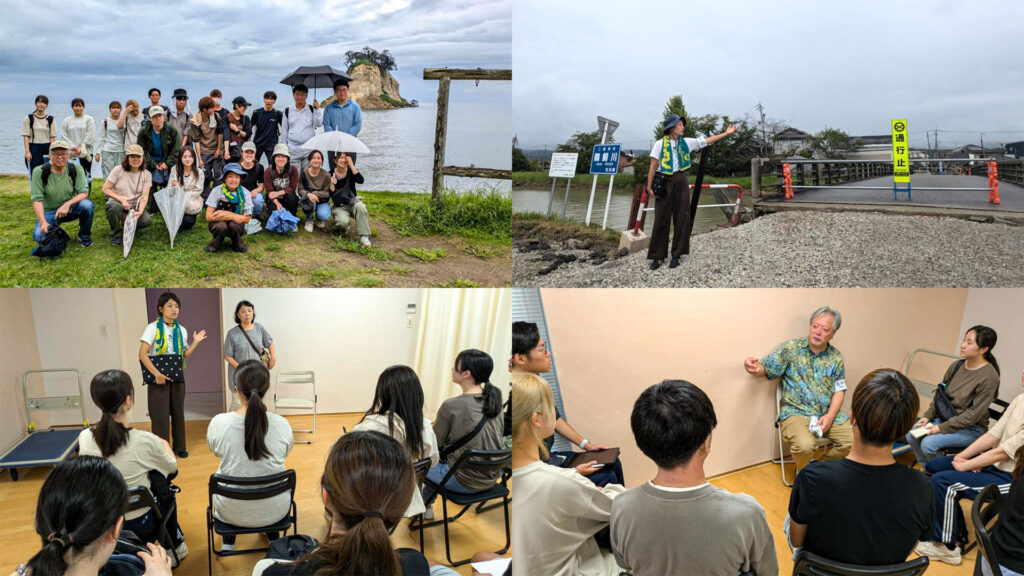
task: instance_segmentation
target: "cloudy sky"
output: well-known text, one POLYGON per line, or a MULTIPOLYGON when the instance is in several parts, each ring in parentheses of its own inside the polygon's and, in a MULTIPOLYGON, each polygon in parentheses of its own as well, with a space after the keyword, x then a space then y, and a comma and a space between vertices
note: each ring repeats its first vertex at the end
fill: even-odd
POLYGON ((597 114, 621 122, 615 140, 640 148, 645 146, 669 96, 681 93, 689 115, 716 113, 738 118, 754 112, 759 101, 770 115, 810 134, 831 126, 855 135, 889 134, 891 118, 907 118, 913 145, 925 147, 925 130, 939 129, 939 144, 976 142, 984 130, 986 147, 999 141, 1024 140, 1024 33, 1024 3, 1014 0, 940 0, 897 2, 882 0, 731 0, 709 1, 656 0, 565 2, 515 0, 513 19, 513 103, 515 127, 522 148, 539 148, 563 142, 574 132, 597 130, 597 114))
MULTIPOLYGON (((37 93, 47 93, 52 103, 80 96, 88 102, 134 97, 144 103, 147 90, 154 85, 163 91, 165 104, 174 88, 186 87, 193 101, 217 86, 228 100, 242 94, 258 105, 265 89, 277 90, 280 104, 291 103, 290 90, 278 82, 297 66, 329 64, 344 70, 344 52, 368 45, 378 50, 389 49, 399 66, 395 74, 403 97, 428 102, 436 101, 437 82, 422 80, 423 67, 509 68, 511 64, 511 0, 181 0, 155 2, 130 0, 33 1, 4 3, 0 39, 0 102, 31 103, 37 93)), ((455 82, 451 100, 510 101, 510 87, 508 82, 482 82, 478 88, 467 82, 455 82)), ((317 95, 322 101, 332 90, 321 88, 317 95)))

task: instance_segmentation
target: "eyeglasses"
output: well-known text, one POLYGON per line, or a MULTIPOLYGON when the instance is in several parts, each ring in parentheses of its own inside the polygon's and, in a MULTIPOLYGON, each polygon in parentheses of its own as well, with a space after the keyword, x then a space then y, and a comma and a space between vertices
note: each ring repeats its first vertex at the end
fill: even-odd
POLYGON ((62 150, 64 151, 53 151, 49 152, 49 156, 54 157, 62 157, 69 156, 69 152, 66 150, 62 150))

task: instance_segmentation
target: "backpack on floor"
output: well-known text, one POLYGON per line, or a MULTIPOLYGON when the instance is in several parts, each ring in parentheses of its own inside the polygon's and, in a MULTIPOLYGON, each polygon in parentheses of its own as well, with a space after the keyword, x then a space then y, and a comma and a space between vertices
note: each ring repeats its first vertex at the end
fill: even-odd
POLYGON ((265 558, 270 559, 286 561, 295 561, 314 551, 318 547, 319 543, 315 538, 305 535, 285 535, 271 543, 265 558))

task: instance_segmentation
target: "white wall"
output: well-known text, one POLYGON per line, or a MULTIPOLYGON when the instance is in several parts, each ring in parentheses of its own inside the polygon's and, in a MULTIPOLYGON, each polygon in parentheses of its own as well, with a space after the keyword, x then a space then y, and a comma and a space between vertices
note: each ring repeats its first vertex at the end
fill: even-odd
POLYGON ((1022 392, 1021 383, 1021 373, 1024 368, 1024 289, 969 289, 960 331, 950 349, 950 353, 958 353, 959 342, 966 330, 975 325, 987 325, 997 332, 997 342, 992 351, 1000 366, 1001 374, 1001 382, 999 398, 1009 401, 1022 392))
POLYGON ((0 364, 0 453, 4 452, 15 444, 26 432, 26 424, 24 412, 24 401, 21 389, 21 376, 25 371, 40 369, 40 362, 33 320, 30 295, 28 289, 1 289, 0 294, 0 364))
MULTIPOLYGON (((240 300, 248 300, 254 304, 257 322, 266 328, 275 341, 277 360, 272 379, 282 370, 315 370, 319 402, 318 411, 323 413, 360 412, 369 408, 378 376, 386 367, 396 364, 413 364, 420 314, 422 291, 418 289, 234 289, 224 288, 221 295, 225 332, 234 325, 234 308, 240 300), (416 304, 416 314, 406 314, 407 304, 416 304)), ((273 387, 266 401, 272 406, 273 387)))

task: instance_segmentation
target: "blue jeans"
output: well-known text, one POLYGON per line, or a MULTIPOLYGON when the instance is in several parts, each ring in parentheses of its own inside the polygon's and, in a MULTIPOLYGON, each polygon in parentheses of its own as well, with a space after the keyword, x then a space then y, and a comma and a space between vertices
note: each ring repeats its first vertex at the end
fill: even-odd
MULTIPOLYGON (((985 433, 986 429, 977 424, 973 426, 947 434, 933 434, 917 439, 908 433, 906 438, 907 442, 914 450, 918 463, 923 467, 932 459, 940 455, 940 450, 951 448, 964 448, 968 446, 985 433)), ((931 422, 936 425, 941 424, 941 420, 936 418, 931 422)))
POLYGON ((265 201, 263 193, 255 195, 257 196, 251 198, 252 204, 253 206, 252 217, 257 219, 261 219, 263 215, 265 201))
MULTIPOLYGON (((329 201, 323 201, 315 204, 313 212, 316 220, 325 221, 330 221, 332 218, 332 213, 331 206, 329 201)), ((307 220, 313 219, 313 214, 307 212, 307 220)))
MULTIPOLYGON (((87 198, 71 206, 66 216, 59 223, 75 220, 79 220, 79 232, 78 237, 81 239, 90 238, 94 212, 94 204, 87 198)), ((37 220, 33 233, 33 241, 40 242, 43 238, 39 222, 37 220)), ((48 224, 53 224, 56 215, 56 211, 44 211, 44 218, 48 224)))
MULTIPOLYGON (((144 515, 138 518, 131 520, 126 520, 123 525, 124 529, 129 530, 134 533, 145 542, 152 542, 159 541, 162 535, 159 530, 159 526, 151 510, 144 515)), ((174 510, 167 519, 167 529, 173 545, 177 548, 184 540, 184 536, 177 521, 177 506, 174 506, 174 510)), ((167 509, 158 505, 163 515, 167 516, 167 509)))
POLYGON ((972 471, 963 472, 955 470, 952 465, 953 456, 933 458, 926 466, 926 470, 932 474, 930 480, 935 500, 936 522, 934 536, 934 540, 953 545, 956 539, 959 500, 966 497, 973 500, 984 487, 990 484, 1000 485, 1001 492, 1005 493, 1012 481, 1011 475, 992 466, 987 466, 976 472, 972 471))
MULTIPOLYGON (((450 470, 450 466, 446 462, 441 462, 433 467, 428 471, 427 478, 436 484, 440 484, 444 477, 450 470)), ((448 491, 464 494, 473 494, 475 491, 470 490, 462 486, 453 475, 448 481, 445 487, 448 491)), ((425 506, 429 507, 437 495, 430 486, 424 485, 422 494, 425 506)))

